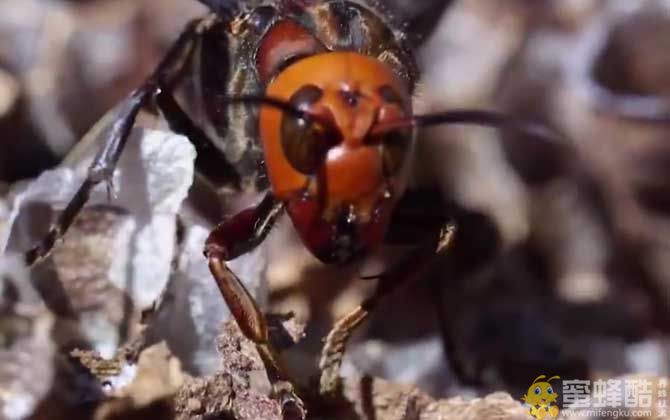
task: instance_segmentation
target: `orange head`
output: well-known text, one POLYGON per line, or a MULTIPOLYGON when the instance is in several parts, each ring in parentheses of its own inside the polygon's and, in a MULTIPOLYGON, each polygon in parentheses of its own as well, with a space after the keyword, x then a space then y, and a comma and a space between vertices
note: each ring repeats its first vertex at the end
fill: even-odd
POLYGON ((411 101, 408 89, 385 64, 371 57, 352 52, 323 52, 300 60, 285 68, 267 85, 266 96, 287 102, 293 107, 313 117, 309 121, 275 107, 263 106, 260 112, 260 134, 263 144, 267 171, 275 196, 286 203, 287 211, 306 246, 322 261, 344 263, 356 258, 380 243, 384 237, 392 208, 404 191, 408 157, 413 144, 412 131, 409 127, 389 130, 375 130, 385 124, 411 117, 411 101))

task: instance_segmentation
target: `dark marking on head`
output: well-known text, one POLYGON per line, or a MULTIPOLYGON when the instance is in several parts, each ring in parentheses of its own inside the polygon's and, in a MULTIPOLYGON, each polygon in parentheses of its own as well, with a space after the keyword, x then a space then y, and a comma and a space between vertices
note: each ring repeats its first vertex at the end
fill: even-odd
POLYGON ((306 84, 298 90, 292 95, 290 100, 291 104, 295 106, 300 109, 303 109, 317 102, 323 95, 323 90, 315 85, 310 84, 306 84))
MULTIPOLYGON (((304 174, 314 175, 322 165, 330 148, 341 141, 339 133, 327 124, 311 121, 288 114, 284 114, 281 124, 281 142, 285 157, 294 169, 304 174)), ((296 91, 290 98, 290 103, 297 108, 305 110, 320 99, 323 94, 322 89, 308 83, 296 91)))
POLYGON ((382 99, 386 102, 392 104, 397 104, 401 106, 404 104, 399 94, 390 86, 385 85, 379 88, 379 93, 382 99))
POLYGON ((403 130, 393 130, 384 133, 381 137, 381 142, 384 146, 382 155, 383 161, 383 170, 386 177, 390 177, 400 172, 401 169, 407 159, 411 142, 411 131, 403 130))

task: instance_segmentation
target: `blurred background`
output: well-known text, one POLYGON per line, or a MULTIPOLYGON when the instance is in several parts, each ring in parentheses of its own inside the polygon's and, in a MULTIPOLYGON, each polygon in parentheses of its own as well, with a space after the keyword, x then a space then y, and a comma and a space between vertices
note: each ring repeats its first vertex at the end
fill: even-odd
MULTIPOLYGON (((422 74, 414 105, 417 114, 453 108, 493 109, 550 127, 564 138, 556 143, 480 127, 442 127, 421 131, 416 154, 414 185, 425 192, 415 198, 418 212, 444 208, 460 226, 454 248, 425 279, 411 283, 387 299, 355 337, 344 368, 414 385, 434 396, 479 395, 502 389, 519 398, 538 374, 584 379, 611 378, 632 374, 668 377, 670 373, 670 5, 666 0, 465 0, 412 2, 397 0, 391 5, 406 21, 422 74)), ((200 2, 187 0, 2 0, 0 10, 0 234, 17 192, 31 179, 58 164, 98 119, 142 82, 187 21, 206 12, 200 2)), ((373 281, 355 281, 362 273, 383 269, 388 257, 378 255, 369 265, 342 270, 319 266, 299 243, 289 223, 283 221, 269 240, 262 298, 273 312, 293 311, 307 325, 305 339, 285 356, 302 378, 314 373, 319 347, 331 324, 372 292, 373 281)), ((192 374, 202 374, 210 365, 182 357, 192 374)), ((133 300, 121 292, 118 303, 133 306, 133 300)), ((172 351, 179 351, 183 338, 173 338, 172 351)), ((96 229, 86 225, 73 234, 84 235, 96 229)), ((133 334, 127 331, 115 343, 119 346, 133 334)))

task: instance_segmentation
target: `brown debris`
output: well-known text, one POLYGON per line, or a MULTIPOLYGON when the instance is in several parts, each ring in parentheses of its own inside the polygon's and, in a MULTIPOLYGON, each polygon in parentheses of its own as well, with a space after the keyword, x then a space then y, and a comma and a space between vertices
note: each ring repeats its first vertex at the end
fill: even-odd
POLYGON ((488 395, 483 398, 476 398, 472 400, 465 400, 461 397, 457 397, 438 401, 431 404, 421 413, 420 420, 470 420, 485 419, 508 420, 523 420, 532 419, 527 410, 519 401, 513 399, 509 394, 502 392, 498 392, 488 395))
POLYGON ((117 390, 105 401, 101 405, 96 412, 95 420, 108 420, 126 418, 145 418, 149 416, 157 418, 165 418, 173 412, 172 403, 172 397, 183 384, 185 380, 179 361, 171 355, 165 343, 160 343, 146 349, 140 354, 134 379, 127 385, 117 390))
POLYGON ((352 405, 357 416, 362 419, 419 420, 421 412, 427 408, 434 400, 426 394, 415 387, 410 385, 402 385, 386 381, 382 379, 365 377, 359 378, 349 378, 344 381, 343 388, 344 396, 352 405))
POLYGON ((147 348, 140 354, 137 366, 137 372, 133 381, 127 386, 118 390, 113 396, 123 398, 132 398, 137 406, 147 405, 152 401, 170 397, 181 387, 185 380, 180 363, 170 352, 165 343, 160 343, 147 348))
POLYGON ((353 405, 356 419, 367 420, 379 419, 390 420, 462 420, 492 419, 501 420, 525 420, 531 418, 527 410, 518 400, 514 400, 507 392, 496 392, 481 398, 475 398, 467 400, 461 397, 435 400, 412 385, 403 385, 376 378, 364 377, 346 379, 344 386, 346 399, 353 405))
POLYGON ((194 379, 185 383, 175 398, 176 419, 183 420, 189 419, 198 420, 209 418, 218 418, 242 420, 250 420, 259 419, 278 420, 282 419, 278 403, 267 395, 257 393, 252 390, 234 389, 233 382, 230 376, 223 374, 218 374, 211 377, 194 379))
POLYGON ((175 396, 175 404, 176 418, 181 419, 197 419, 207 415, 232 415, 232 401, 235 395, 232 386, 232 382, 229 376, 223 374, 217 375, 205 378, 194 378, 187 380, 179 390, 175 396))
POLYGON ((100 356, 99 352, 76 349, 69 354, 78 361, 95 376, 102 381, 104 378, 117 375, 121 372, 124 362, 125 361, 118 358, 106 359, 100 356))
POLYGON ((244 337, 233 320, 224 324, 222 333, 217 340, 217 347, 221 355, 221 370, 213 376, 188 380, 180 389, 175 398, 175 404, 178 419, 201 419, 205 416, 215 415, 237 419, 282 419, 279 404, 268 396, 270 389, 261 359, 256 351, 255 345, 244 337))

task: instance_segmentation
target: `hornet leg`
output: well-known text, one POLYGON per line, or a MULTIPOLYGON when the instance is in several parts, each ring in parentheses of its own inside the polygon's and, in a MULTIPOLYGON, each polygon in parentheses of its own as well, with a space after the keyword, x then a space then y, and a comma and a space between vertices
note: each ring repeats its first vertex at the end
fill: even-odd
POLYGON ((67 231, 88 200, 93 189, 99 183, 104 181, 109 183, 121 154, 125 146, 140 109, 148 103, 162 86, 172 86, 179 81, 185 66, 191 56, 195 46, 204 33, 216 22, 216 18, 212 16, 191 22, 182 33, 155 70, 142 86, 130 94, 118 111, 115 121, 109 129, 101 147, 88 170, 87 177, 46 235, 38 245, 26 252, 25 259, 27 264, 31 265, 47 256, 55 244, 67 231))
POLYGON ((275 396, 279 400, 285 415, 290 412, 299 418, 304 418, 305 414, 302 401, 295 393, 291 382, 270 340, 266 319, 253 298, 238 277, 231 271, 226 262, 252 250, 263 241, 282 212, 284 207, 282 203, 276 201, 269 192, 257 206, 244 210, 218 225, 210 234, 206 242, 204 253, 208 260, 210 270, 223 297, 243 334, 255 344, 263 362, 275 396))
POLYGON ((429 268, 435 256, 444 253, 452 243, 456 228, 453 223, 448 223, 441 228, 438 238, 433 238, 426 244, 417 248, 389 270, 378 277, 378 284, 374 294, 353 310, 338 320, 326 338, 321 354, 319 367, 321 371, 320 380, 320 394, 327 397, 337 396, 341 390, 341 384, 340 369, 347 342, 355 330, 369 315, 382 299, 393 291, 400 285, 420 276, 429 268))

